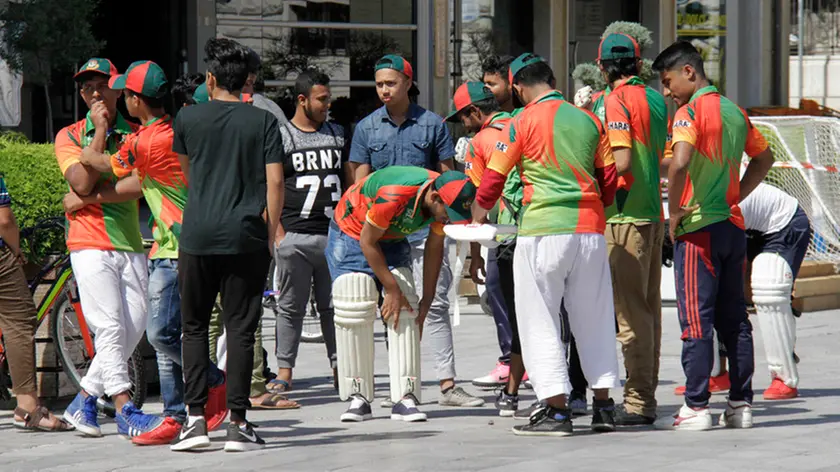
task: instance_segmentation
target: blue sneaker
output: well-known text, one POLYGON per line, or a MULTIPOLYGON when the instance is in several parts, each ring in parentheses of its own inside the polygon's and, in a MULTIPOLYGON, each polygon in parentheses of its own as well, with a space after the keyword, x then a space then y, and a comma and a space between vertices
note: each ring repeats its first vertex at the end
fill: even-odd
POLYGON ((69 423, 74 426, 76 430, 88 436, 97 437, 102 435, 101 430, 98 423, 97 398, 91 395, 86 397, 80 392, 66 409, 62 417, 69 423))
POLYGON ((130 401, 125 404, 120 412, 115 417, 118 428, 118 434, 132 438, 151 431, 160 426, 163 420, 158 416, 145 414, 139 409, 134 406, 133 402, 130 401))

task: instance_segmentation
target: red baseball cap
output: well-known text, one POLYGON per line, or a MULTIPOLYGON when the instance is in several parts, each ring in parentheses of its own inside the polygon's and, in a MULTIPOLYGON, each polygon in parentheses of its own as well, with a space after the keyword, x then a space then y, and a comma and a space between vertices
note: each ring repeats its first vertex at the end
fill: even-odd
POLYGON ((482 82, 472 81, 468 81, 461 85, 457 90, 453 98, 453 107, 451 111, 444 120, 450 122, 457 121, 457 117, 458 113, 474 103, 495 98, 492 92, 482 82))
POLYGON ((112 76, 109 82, 109 87, 114 90, 118 90, 127 89, 137 94, 152 98, 161 98, 165 96, 168 83, 164 72, 157 64, 151 61, 138 61, 131 64, 126 71, 125 74, 112 76))
POLYGON ((472 217, 471 212, 471 206, 476 194, 476 187, 467 175, 458 171, 448 171, 443 173, 435 179, 433 185, 446 205, 449 218, 451 224, 465 224, 470 222, 472 217))
POLYGON ((598 60, 614 60, 626 58, 637 58, 641 57, 640 48, 636 40, 627 34, 619 33, 612 33, 603 38, 599 46, 599 53, 598 60))
POLYGON ((103 58, 91 58, 84 64, 81 67, 73 77, 76 82, 81 82, 87 79, 91 74, 98 74, 110 77, 118 74, 117 68, 114 65, 110 60, 103 58))
POLYGON ((375 65, 375 72, 384 69, 392 69, 402 73, 411 81, 413 81, 413 69, 410 63, 404 58, 402 56, 389 54, 384 56, 377 61, 375 65))

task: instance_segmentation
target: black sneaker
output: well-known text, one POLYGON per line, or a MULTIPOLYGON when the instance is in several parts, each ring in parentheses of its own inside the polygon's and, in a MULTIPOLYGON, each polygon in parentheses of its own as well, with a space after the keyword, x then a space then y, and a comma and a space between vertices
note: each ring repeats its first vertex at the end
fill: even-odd
POLYGON ((610 399, 602 401, 593 399, 593 414, 591 426, 592 431, 599 432, 610 432, 615 431, 616 426, 615 421, 615 408, 614 401, 610 399))
POLYGON ((655 417, 646 416, 639 414, 627 412, 626 407, 622 404, 615 407, 614 418, 615 424, 619 426, 637 426, 652 425, 655 421, 655 417))
POLYGON ((571 435, 573 431, 573 427, 571 419, 571 411, 567 409, 561 410, 547 406, 538 410, 531 416, 528 424, 515 426, 512 428, 514 435, 531 436, 567 436, 571 435))
POLYGON ((413 394, 408 394, 392 407, 391 418, 393 420, 399 420, 407 422, 421 422, 427 420, 427 415, 419 410, 417 406, 419 402, 413 394))
POLYGON ((207 426, 206 421, 203 417, 196 420, 190 425, 189 419, 180 432, 174 439, 170 445, 170 451, 191 451, 197 449, 209 447, 211 443, 207 431, 207 426))
POLYGON ((348 408, 340 417, 341 422, 359 422, 371 419, 372 415, 370 404, 362 395, 356 394, 351 395, 351 401, 348 408))
POLYGON ((243 427, 234 423, 230 423, 228 427, 226 444, 224 448, 225 452, 244 452, 261 449, 265 446, 265 441, 257 435, 253 428, 252 424, 246 421, 243 427))
POLYGON ((537 411, 543 408, 545 408, 545 404, 539 401, 536 401, 527 407, 519 410, 516 410, 513 416, 515 420, 516 419, 528 419, 537 411))
POLYGON ((519 400, 518 395, 508 395, 503 387, 500 391, 495 403, 496 408, 499 410, 499 416, 504 417, 513 417, 518 409, 519 400))

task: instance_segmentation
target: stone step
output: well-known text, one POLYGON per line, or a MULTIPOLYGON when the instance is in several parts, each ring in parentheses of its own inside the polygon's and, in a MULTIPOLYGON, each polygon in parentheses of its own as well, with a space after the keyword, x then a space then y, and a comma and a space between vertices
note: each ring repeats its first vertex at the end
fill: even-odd
POLYGON ((810 278, 815 277, 829 276, 837 274, 838 266, 830 262, 806 261, 801 266, 798 275, 798 279, 810 278))

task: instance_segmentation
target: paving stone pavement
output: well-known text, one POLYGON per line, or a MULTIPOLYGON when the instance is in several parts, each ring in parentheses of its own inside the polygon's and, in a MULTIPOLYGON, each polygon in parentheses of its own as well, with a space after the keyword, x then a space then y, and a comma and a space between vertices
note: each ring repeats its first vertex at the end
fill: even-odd
MULTIPOLYGON (((488 403, 482 408, 462 409, 437 406, 438 391, 434 378, 424 378, 423 407, 430 419, 427 423, 410 424, 389 420, 388 410, 378 407, 387 390, 387 360, 381 323, 377 323, 375 420, 359 424, 342 424, 337 420, 344 407, 333 391, 323 345, 302 344, 292 397, 304 405, 300 410, 279 412, 249 411, 249 419, 260 425, 258 431, 268 443, 265 450, 237 455, 222 452, 224 431, 212 433, 213 448, 200 453, 173 453, 166 447, 138 447, 116 436, 116 426, 111 420, 103 421, 104 438, 85 438, 76 434, 20 433, 11 428, 11 411, 0 411, 0 471, 56 470, 113 471, 221 470, 226 471, 265 470, 318 471, 334 470, 391 471, 492 471, 515 470, 542 471, 565 469, 585 471, 707 471, 718 470, 761 471, 840 471, 838 398, 840 394, 840 368, 836 362, 840 311, 804 314, 799 323, 797 352, 800 358, 801 397, 792 401, 764 402, 759 394, 769 384, 760 332, 756 331, 755 428, 751 430, 726 430, 719 428, 706 432, 662 432, 640 427, 602 435, 589 433, 588 418, 575 420, 575 436, 563 438, 517 438, 509 431, 515 420, 499 418, 492 406, 493 391, 479 392, 469 384, 469 379, 485 374, 494 364, 498 351, 492 319, 480 313, 477 305, 464 308, 461 326, 455 328, 456 362, 462 387, 482 395, 488 403)), ((663 311, 664 328, 659 397, 660 414, 671 414, 682 400, 671 393, 681 380, 679 331, 674 307, 663 311)), ((267 334, 266 349, 273 349, 273 318, 265 316, 263 332, 267 334)), ((432 356, 427 351, 423 357, 423 372, 434 372, 432 356)), ((720 413, 725 396, 713 395, 713 412, 720 413)), ((160 412, 163 406, 153 397, 145 411, 160 412)), ((534 399, 531 391, 523 391, 523 403, 534 399)), ((621 391, 613 390, 613 398, 621 398, 621 391)))

